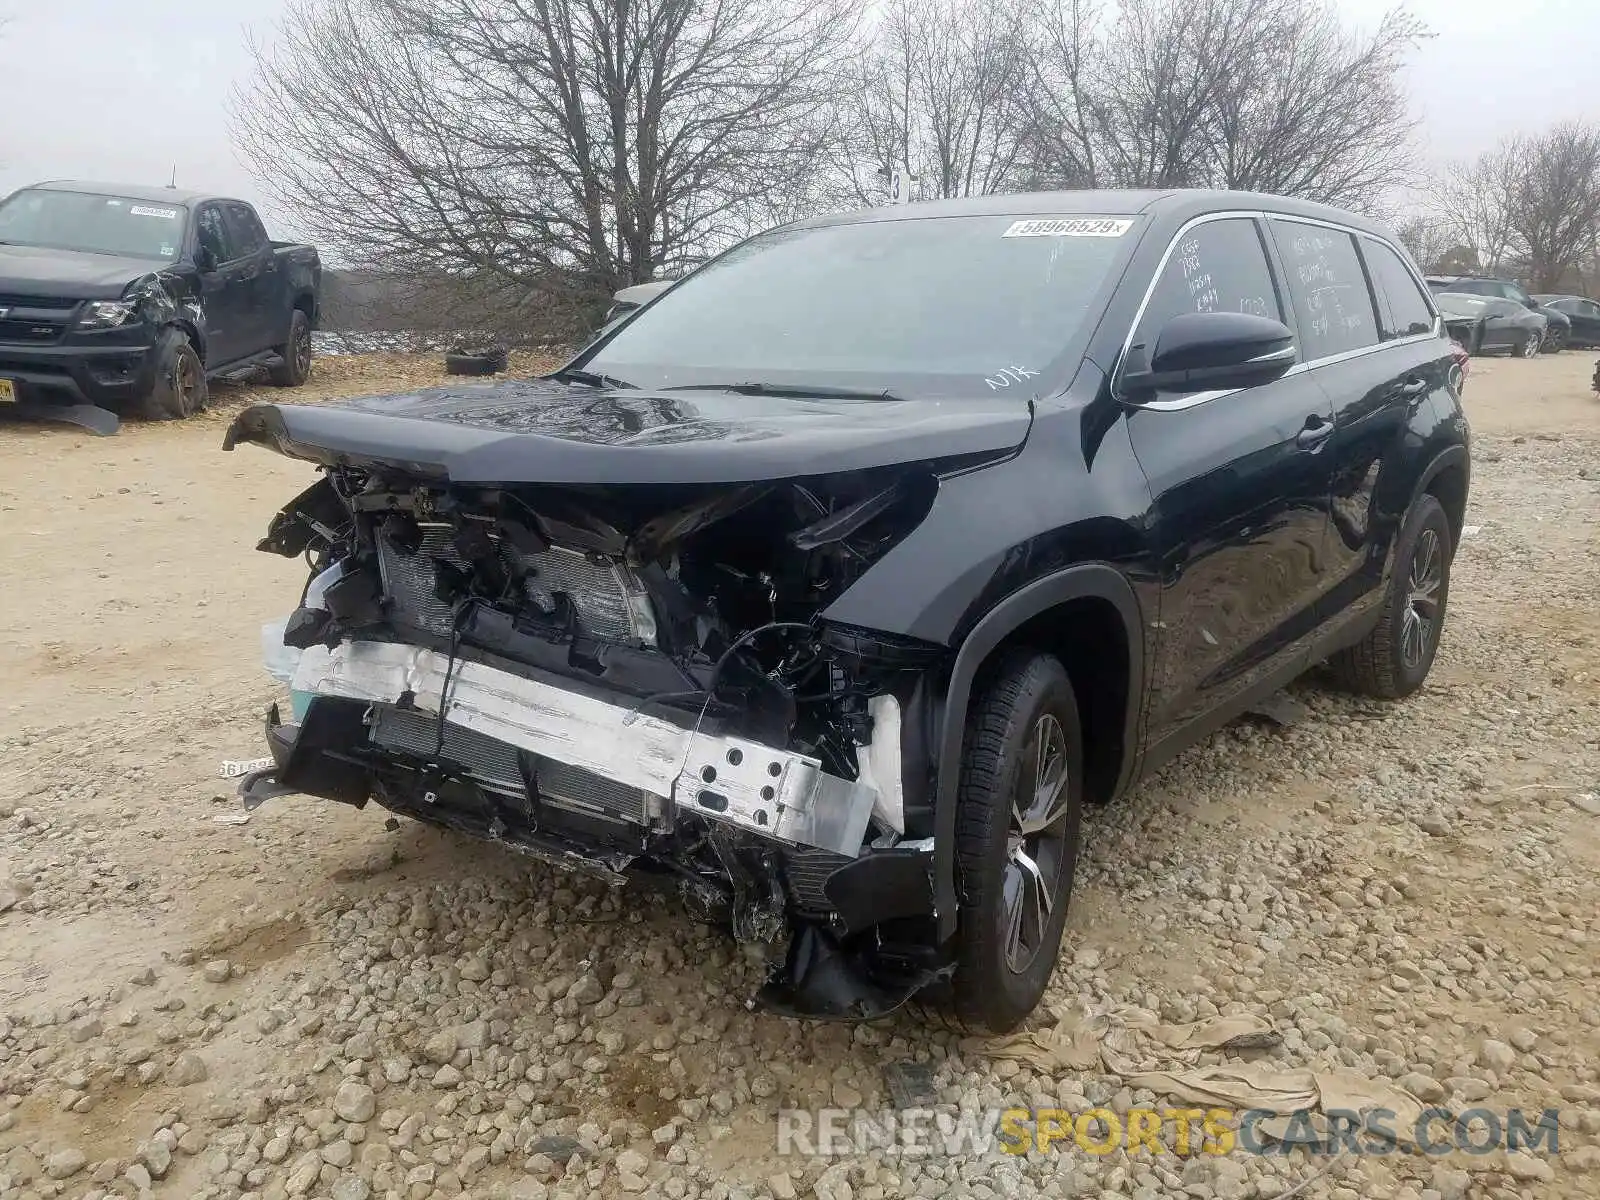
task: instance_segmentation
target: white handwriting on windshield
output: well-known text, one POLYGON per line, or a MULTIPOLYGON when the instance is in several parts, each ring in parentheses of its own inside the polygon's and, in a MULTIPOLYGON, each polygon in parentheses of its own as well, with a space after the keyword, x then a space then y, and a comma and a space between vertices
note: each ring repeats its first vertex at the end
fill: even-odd
POLYGON ((991 390, 1003 390, 1028 379, 1037 377, 1039 372, 1023 367, 1011 366, 1002 369, 992 376, 985 377, 984 381, 991 390))

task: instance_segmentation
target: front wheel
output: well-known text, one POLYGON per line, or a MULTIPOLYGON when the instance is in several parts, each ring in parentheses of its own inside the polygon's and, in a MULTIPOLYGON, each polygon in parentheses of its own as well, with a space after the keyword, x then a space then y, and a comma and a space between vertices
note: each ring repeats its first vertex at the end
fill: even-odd
POLYGON ((1528 333, 1518 350, 1520 356, 1529 359, 1536 358, 1540 352, 1543 341, 1543 334, 1539 331, 1535 330, 1528 333))
POLYGON ((1416 691, 1426 679, 1436 655, 1445 620, 1453 549, 1451 525, 1437 498, 1424 493, 1413 508, 1400 533, 1393 570, 1379 622, 1363 641, 1335 655, 1329 664, 1340 681, 1356 692, 1384 699, 1400 699, 1416 691))
POLYGON ((204 367, 193 345, 183 331, 176 327, 168 327, 161 330, 148 354, 148 384, 138 404, 139 413, 149 420, 179 420, 188 418, 206 407, 209 397, 204 367))
POLYGON ((1558 327, 1553 327, 1546 332, 1542 345, 1543 351, 1551 354, 1560 353, 1566 346, 1566 334, 1558 327))
POLYGON ((312 359, 312 343, 309 319, 303 311, 297 309, 292 312, 288 338, 278 349, 280 360, 269 372, 270 381, 277 387, 297 387, 305 383, 311 373, 312 359))
POLYGON ((959 906, 956 971, 950 987, 955 1015, 966 1027, 1001 1034, 1017 1027, 1042 1000, 1058 954, 1078 852, 1082 783, 1082 734, 1074 692, 1065 668, 1052 656, 1016 650, 999 662, 971 715, 963 755, 956 842, 959 906))

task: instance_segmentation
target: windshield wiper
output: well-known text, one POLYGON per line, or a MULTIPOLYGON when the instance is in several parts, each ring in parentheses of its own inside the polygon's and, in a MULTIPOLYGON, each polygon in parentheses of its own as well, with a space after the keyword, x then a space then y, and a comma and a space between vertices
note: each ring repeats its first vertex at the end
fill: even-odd
POLYGON ((568 381, 587 386, 629 389, 636 389, 636 385, 609 375, 589 371, 579 368, 571 368, 554 372, 550 377, 564 382, 568 381))
POLYGON ((705 383, 678 385, 662 390, 718 390, 740 394, 817 399, 852 399, 882 401, 899 401, 903 398, 887 390, 872 390, 823 385, 785 384, 749 381, 734 383, 705 383))

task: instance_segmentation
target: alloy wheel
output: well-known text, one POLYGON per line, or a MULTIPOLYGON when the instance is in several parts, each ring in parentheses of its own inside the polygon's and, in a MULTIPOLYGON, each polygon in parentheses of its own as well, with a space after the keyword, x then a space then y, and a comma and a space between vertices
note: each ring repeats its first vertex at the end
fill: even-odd
POLYGON ((293 350, 297 373, 302 377, 308 375, 311 367, 312 353, 312 345, 309 329, 302 326, 298 329, 293 350))
POLYGON ((1067 741, 1059 720, 1047 713, 1038 719, 1025 746, 1014 790, 1002 889, 1002 906, 1005 922, 1005 958, 1009 969, 1020 974, 1031 965, 1043 946, 1055 905, 1060 902, 1060 887, 1068 856, 1066 840, 1071 801, 1067 741))
POLYGON ((1415 669, 1423 660, 1437 632, 1444 573, 1444 553, 1436 530, 1429 528, 1422 531, 1412 555, 1407 599, 1402 621, 1401 654, 1404 665, 1409 669, 1415 669))
POLYGON ((1535 358, 1539 354, 1542 341, 1542 335, 1536 331, 1529 333, 1521 354, 1526 358, 1535 358))

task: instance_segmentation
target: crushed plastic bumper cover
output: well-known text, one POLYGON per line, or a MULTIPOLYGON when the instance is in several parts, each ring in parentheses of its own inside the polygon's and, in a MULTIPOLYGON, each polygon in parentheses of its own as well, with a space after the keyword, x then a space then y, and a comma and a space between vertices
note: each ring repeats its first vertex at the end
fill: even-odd
MULTIPOLYGON (((859 855, 877 795, 875 788, 827 774, 815 758, 736 737, 698 733, 654 716, 477 663, 457 662, 450 674, 446 720, 517 747, 674 801, 678 808, 767 837, 853 856, 859 855)), ((313 647, 302 656, 293 686, 309 694, 384 704, 408 703, 421 712, 437 714, 448 665, 447 656, 425 648, 388 642, 348 641, 333 649, 313 647)))

